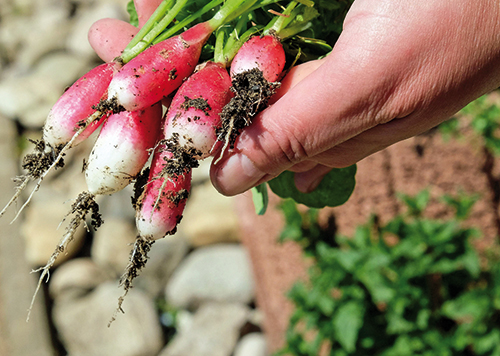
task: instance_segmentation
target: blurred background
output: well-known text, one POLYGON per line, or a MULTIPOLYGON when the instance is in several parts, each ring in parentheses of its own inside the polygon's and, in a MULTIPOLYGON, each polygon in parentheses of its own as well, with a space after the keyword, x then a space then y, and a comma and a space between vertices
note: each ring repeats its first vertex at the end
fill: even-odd
MULTIPOLYGON (((46 264, 65 229, 63 220, 76 196, 86 189, 81 166, 91 150, 92 138, 68 153, 65 169, 53 172, 15 223, 10 223, 21 203, 16 204, 0 221, 0 356, 54 355, 266 356, 283 347, 287 355, 363 355, 367 354, 500 355, 500 277, 497 248, 500 230, 499 95, 495 92, 471 104, 454 118, 426 134, 401 142, 358 163, 357 186, 350 200, 341 207, 316 212, 288 205, 271 196, 271 206, 264 216, 255 216, 250 194, 227 199, 216 192, 210 184, 207 161, 194 171, 193 190, 177 234, 154 243, 146 268, 128 294, 115 322, 107 328, 122 292, 117 283, 126 265, 135 235, 131 188, 98 200, 105 224, 96 231, 80 228, 66 254, 60 257, 37 297, 29 324, 25 320, 39 274, 30 271, 46 264), (343 236, 354 238, 355 243, 347 243, 343 236)), ((107 17, 127 19, 126 0, 0 0, 0 205, 5 204, 16 190, 12 178, 21 174, 21 158, 33 148, 27 139, 39 139, 46 115, 63 90, 100 61, 87 43, 87 30, 95 20, 107 17)))

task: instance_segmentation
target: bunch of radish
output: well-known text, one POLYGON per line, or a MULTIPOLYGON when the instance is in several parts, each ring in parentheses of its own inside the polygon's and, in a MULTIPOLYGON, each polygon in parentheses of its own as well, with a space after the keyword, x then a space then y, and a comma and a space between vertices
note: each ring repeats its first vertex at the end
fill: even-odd
MULTIPOLYGON (((293 1, 266 27, 251 26, 249 13, 279 0, 228 0, 221 6, 222 0, 213 0, 197 11, 165 30, 186 4, 187 0, 164 0, 155 12, 118 58, 93 69, 73 84, 59 99, 50 112, 43 130, 43 140, 37 143, 35 152, 25 157, 24 166, 29 172, 22 178, 17 193, 0 214, 15 200, 32 179, 38 182, 21 210, 26 206, 50 170, 61 167, 66 152, 87 138, 98 128, 102 126, 85 168, 85 174, 88 190, 79 195, 68 214, 73 216, 61 241, 47 264, 43 268, 37 290, 60 253, 64 252, 79 224, 91 213, 93 223, 97 228, 102 222, 94 196, 116 193, 135 180, 136 195, 134 202, 138 235, 127 269, 121 280, 127 294, 132 280, 144 265, 149 250, 153 242, 175 232, 180 221, 190 190, 192 169, 198 166, 198 161, 217 153, 222 156, 225 150, 232 147, 239 132, 251 123, 251 118, 266 106, 268 100, 278 86, 285 64, 285 53, 280 41, 280 32, 291 23, 298 12, 298 3, 293 1), (199 64, 202 49, 214 31, 216 35, 214 59, 199 64), (184 28, 214 7, 220 7, 210 20, 184 28), (164 116, 161 101, 169 95, 171 102, 164 116), (184 32, 173 36, 179 29, 184 32)), ((302 31, 306 27, 301 22, 289 35, 302 31)))

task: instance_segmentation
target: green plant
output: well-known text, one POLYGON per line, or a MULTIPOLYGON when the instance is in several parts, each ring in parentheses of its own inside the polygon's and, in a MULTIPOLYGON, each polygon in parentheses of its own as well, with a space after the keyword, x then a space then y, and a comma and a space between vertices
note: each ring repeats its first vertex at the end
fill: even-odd
POLYGON ((296 308, 291 318, 286 337, 287 345, 276 355, 317 356, 322 348, 328 348, 330 356, 365 355, 500 355, 500 266, 492 263, 490 270, 481 270, 478 255, 470 244, 470 239, 478 235, 477 230, 461 227, 461 221, 470 209, 475 198, 464 196, 446 197, 442 200, 456 210, 455 218, 447 221, 432 220, 424 217, 424 210, 429 200, 429 194, 424 191, 415 197, 401 195, 409 211, 382 225, 374 215, 366 225, 358 227, 352 238, 334 236, 318 223, 318 211, 313 209, 300 213, 293 201, 285 201, 282 206, 286 219, 286 227, 280 239, 297 241, 314 264, 309 268, 309 282, 298 282, 288 293, 296 308))

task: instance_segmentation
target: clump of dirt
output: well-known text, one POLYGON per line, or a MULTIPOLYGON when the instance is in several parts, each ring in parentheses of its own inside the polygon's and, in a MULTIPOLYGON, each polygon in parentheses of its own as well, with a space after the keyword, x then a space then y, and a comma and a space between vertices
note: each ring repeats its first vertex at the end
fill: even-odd
POLYGON ((185 174, 192 169, 198 167, 200 162, 195 158, 200 156, 201 152, 188 144, 182 146, 179 142, 179 134, 173 133, 171 138, 163 140, 161 143, 164 147, 164 149, 172 153, 172 157, 168 161, 162 171, 162 176, 176 177, 180 175, 185 174))
POLYGON ((266 107, 270 98, 280 86, 280 82, 269 82, 264 78, 261 70, 254 68, 254 69, 237 74, 233 80, 231 90, 236 94, 224 108, 221 114, 222 127, 217 130, 218 141, 224 141, 226 146, 234 149, 234 143, 237 137, 243 128, 250 125, 254 116, 266 107))
POLYGON ((111 113, 115 114, 120 112, 125 111, 125 108, 119 104, 118 105, 118 101, 116 97, 111 97, 113 98, 105 99, 101 99, 99 103, 96 105, 92 106, 92 109, 96 110, 96 111, 104 114, 105 113, 111 113))
MULTIPOLYGON (((63 147, 51 148, 47 147, 47 146, 43 140, 32 140, 28 140, 35 145, 34 152, 26 155, 23 159, 22 164, 22 168, 29 172, 25 175, 31 179, 38 179, 51 167, 62 148, 63 147)), ((62 168, 64 165, 64 160, 60 159, 56 164, 55 168, 62 168)))
POLYGON ((207 101, 201 97, 199 98, 192 99, 187 96, 184 96, 185 101, 181 104, 181 108, 185 110, 187 110, 192 107, 199 110, 203 111, 204 114, 208 116, 211 109, 211 108, 207 101))

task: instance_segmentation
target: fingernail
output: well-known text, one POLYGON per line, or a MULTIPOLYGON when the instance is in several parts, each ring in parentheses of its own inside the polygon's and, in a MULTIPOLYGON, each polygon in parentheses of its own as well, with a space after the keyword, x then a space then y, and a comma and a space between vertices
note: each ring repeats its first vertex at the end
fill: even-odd
POLYGON ((226 160, 218 163, 215 167, 212 177, 212 181, 216 189, 221 193, 225 195, 234 195, 239 194, 251 188, 261 179, 265 176, 265 173, 256 168, 252 161, 242 153, 232 155, 226 160))

